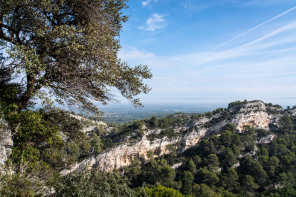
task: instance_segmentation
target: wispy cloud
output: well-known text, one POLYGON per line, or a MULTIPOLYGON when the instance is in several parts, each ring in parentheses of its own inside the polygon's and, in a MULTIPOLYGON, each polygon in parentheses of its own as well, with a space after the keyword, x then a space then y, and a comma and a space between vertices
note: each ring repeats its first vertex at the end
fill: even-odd
POLYGON ((210 7, 210 5, 208 1, 200 3, 200 2, 189 0, 185 0, 187 1, 182 1, 181 6, 182 4, 182 7, 190 11, 197 12, 198 12, 205 9, 210 7))
POLYGON ((227 44, 228 44, 233 41, 238 39, 255 30, 279 18, 282 16, 283 16, 296 9, 296 5, 295 7, 293 7, 282 13, 262 23, 252 28, 247 31, 246 31, 231 39, 217 46, 215 49, 217 49, 227 44))
POLYGON ((156 13, 151 16, 151 17, 147 19, 146 24, 143 26, 138 27, 143 30, 150 31, 155 31, 155 30, 164 28, 166 26, 166 22, 164 18, 166 16, 162 15, 156 13))
POLYGON ((133 47, 126 47, 122 49, 121 49, 118 54, 120 58, 127 59, 151 59, 155 57, 156 56, 152 53, 139 50, 137 48, 133 47))
POLYGON ((158 99, 177 98, 187 96, 196 97, 202 95, 206 97, 222 97, 233 96, 230 100, 237 99, 258 99, 271 98, 278 95, 295 97, 296 87, 296 79, 295 75, 296 71, 295 65, 296 59, 295 52, 296 54, 296 39, 295 35, 296 31, 296 21, 276 28, 252 40, 237 47, 229 47, 226 49, 213 51, 193 53, 174 56, 161 56, 135 48, 128 48, 121 51, 120 56, 123 59, 128 61, 133 64, 148 64, 155 76, 149 83, 152 88, 152 92, 144 97, 158 99))
POLYGON ((256 44, 257 43, 262 41, 271 37, 287 31, 292 30, 296 28, 296 21, 295 21, 291 23, 282 27, 277 29, 270 33, 261 37, 250 42, 241 46, 241 48, 256 44))
MULTIPOLYGON (((144 6, 144 7, 149 5, 152 1, 153 0, 144 0, 146 1, 142 1, 142 6, 144 6)), ((157 0, 154 0, 154 2, 157 2, 157 0)))

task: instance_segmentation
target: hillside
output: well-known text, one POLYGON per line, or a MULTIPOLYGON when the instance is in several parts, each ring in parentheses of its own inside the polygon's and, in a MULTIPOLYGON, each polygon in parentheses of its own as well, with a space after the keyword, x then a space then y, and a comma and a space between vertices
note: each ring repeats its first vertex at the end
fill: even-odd
POLYGON ((45 111, 27 111, 18 119, 23 122, 19 129, 21 135, 16 138, 10 132, 2 121, 2 129, 6 140, 1 140, 1 161, 3 165, 6 160, 6 168, 2 168, 2 173, 0 191, 3 196, 10 196, 14 194, 21 194, 27 196, 34 196, 41 194, 45 196, 77 196, 79 192, 83 196, 100 196, 102 191, 111 196, 156 196, 155 192, 162 196, 255 196, 267 196, 276 194, 291 196, 295 195, 296 157, 296 135, 295 131, 296 115, 296 107, 284 109, 280 105, 267 104, 261 101, 237 101, 229 104, 227 108, 221 108, 202 114, 196 114, 176 113, 160 118, 153 117, 118 126, 104 122, 101 118, 83 116, 56 109, 45 111), (102 186, 99 182, 106 182, 102 186))
MULTIPOLYGON (((149 160, 147 153, 152 152, 155 158, 172 152, 171 147, 178 152, 183 152, 189 148, 196 145, 202 138, 208 138, 213 135, 221 134, 225 125, 230 124, 234 125, 237 132, 239 133, 243 132, 244 127, 248 126, 257 129, 270 130, 272 131, 278 129, 280 117, 287 116, 292 117, 296 115, 296 109, 284 110, 278 106, 268 105, 260 101, 252 101, 248 102, 236 102, 230 103, 228 109, 219 109, 198 116, 191 116, 182 113, 178 113, 158 120, 153 118, 136 122, 128 130, 109 136, 112 142, 115 142, 116 146, 98 155, 85 160, 75 165, 69 170, 62 171, 63 175, 87 165, 96 167, 106 171, 111 171, 115 169, 122 169, 126 166, 130 165, 135 158, 143 157, 145 160, 149 160)), ((272 135, 268 138, 273 138, 272 135)))

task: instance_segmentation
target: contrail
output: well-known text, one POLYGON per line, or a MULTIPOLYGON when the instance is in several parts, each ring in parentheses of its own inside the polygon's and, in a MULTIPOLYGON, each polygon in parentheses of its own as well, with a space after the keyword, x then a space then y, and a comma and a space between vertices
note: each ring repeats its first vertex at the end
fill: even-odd
POLYGON ((283 32, 287 31, 296 27, 296 21, 293 22, 278 29, 262 37, 248 43, 243 45, 240 47, 238 48, 244 48, 244 47, 252 45, 257 43, 261 41, 276 35, 283 32))
POLYGON ((231 39, 221 44, 214 48, 215 49, 217 49, 237 39, 247 34, 264 25, 275 20, 280 17, 296 9, 296 5, 295 7, 291 8, 288 10, 276 16, 265 22, 260 24, 249 30, 231 39))

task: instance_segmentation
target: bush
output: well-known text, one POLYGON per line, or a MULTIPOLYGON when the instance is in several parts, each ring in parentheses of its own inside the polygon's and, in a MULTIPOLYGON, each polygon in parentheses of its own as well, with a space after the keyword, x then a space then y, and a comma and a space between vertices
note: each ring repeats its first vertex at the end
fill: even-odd
POLYGON ((145 187, 145 191, 148 196, 149 197, 168 197, 166 196, 173 197, 186 197, 177 190, 173 190, 175 189, 165 187, 161 185, 159 185, 155 188, 149 188, 145 187))
POLYGON ((86 168, 78 172, 61 177, 55 182, 54 186, 55 193, 50 196, 63 197, 69 197, 73 196, 77 197, 81 196, 82 197, 89 197, 87 196, 96 197, 102 197, 100 196, 109 197, 131 197, 136 196, 132 190, 128 186, 129 182, 124 178, 120 175, 116 173, 111 173, 103 172, 97 169, 88 170, 86 168))

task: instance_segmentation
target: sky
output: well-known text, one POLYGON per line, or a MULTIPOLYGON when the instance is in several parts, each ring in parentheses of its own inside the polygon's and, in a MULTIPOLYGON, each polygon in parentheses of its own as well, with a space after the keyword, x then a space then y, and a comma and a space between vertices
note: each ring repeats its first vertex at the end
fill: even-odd
POLYGON ((152 79, 145 81, 152 89, 148 94, 141 94, 139 97, 144 104, 159 103, 229 102, 239 100, 261 100, 286 105, 296 105, 296 0, 129 0, 128 7, 123 13, 129 16, 129 20, 125 23, 120 36, 121 49, 118 55, 121 59, 128 62, 130 66, 141 65, 148 65, 153 75, 152 79))

